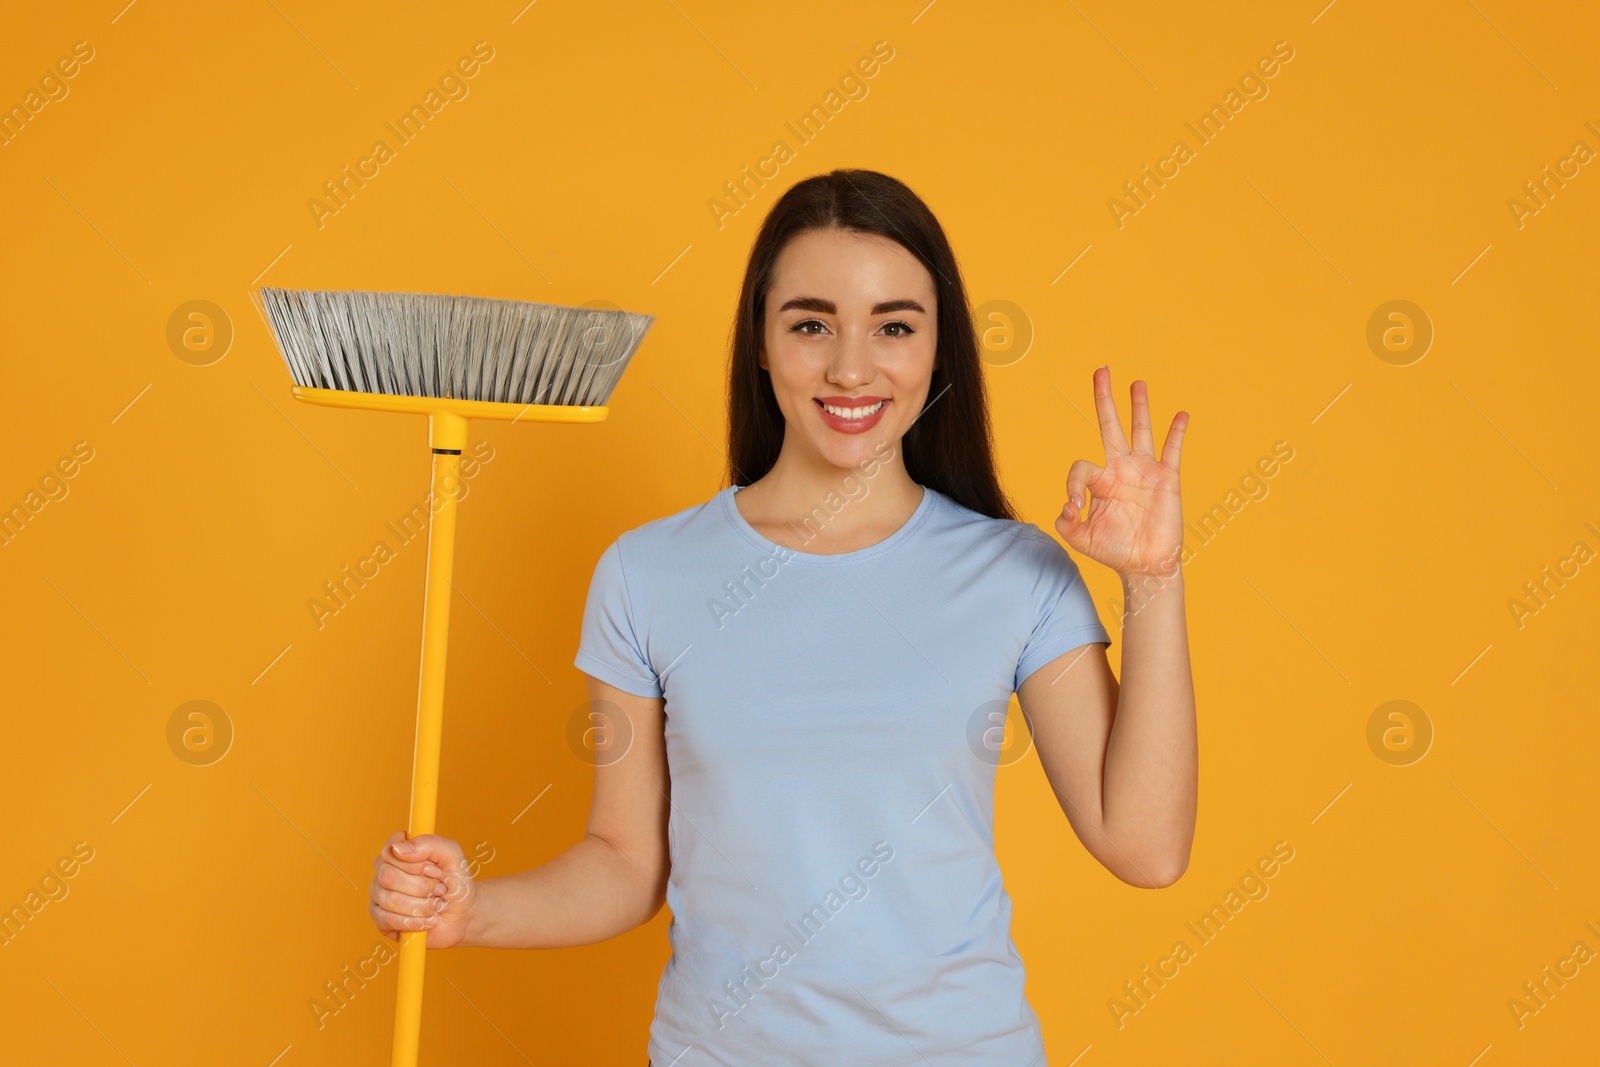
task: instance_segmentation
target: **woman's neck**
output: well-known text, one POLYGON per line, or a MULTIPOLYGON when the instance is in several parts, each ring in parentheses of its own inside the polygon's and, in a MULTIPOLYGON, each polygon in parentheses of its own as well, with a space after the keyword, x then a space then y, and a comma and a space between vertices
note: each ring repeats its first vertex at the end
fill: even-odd
POLYGON ((855 466, 840 467, 827 463, 785 462, 791 458, 783 454, 768 473, 734 494, 734 504, 747 522, 774 543, 798 551, 824 555, 853 551, 881 542, 905 524, 921 502, 925 490, 908 476, 897 447, 887 460, 874 460, 866 466, 870 474, 855 466))

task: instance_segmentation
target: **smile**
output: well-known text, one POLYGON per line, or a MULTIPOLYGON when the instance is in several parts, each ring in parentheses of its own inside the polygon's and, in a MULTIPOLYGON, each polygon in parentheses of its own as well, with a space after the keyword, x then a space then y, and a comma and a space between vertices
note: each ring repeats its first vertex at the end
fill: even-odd
POLYGON ((847 433, 861 433, 873 427, 881 418, 889 400, 885 398, 879 398, 870 403, 855 405, 827 403, 820 399, 814 401, 825 424, 837 431, 847 433))
POLYGON ((877 413, 885 402, 881 400, 869 406, 846 408, 823 404, 824 409, 837 417, 849 419, 859 419, 877 413))

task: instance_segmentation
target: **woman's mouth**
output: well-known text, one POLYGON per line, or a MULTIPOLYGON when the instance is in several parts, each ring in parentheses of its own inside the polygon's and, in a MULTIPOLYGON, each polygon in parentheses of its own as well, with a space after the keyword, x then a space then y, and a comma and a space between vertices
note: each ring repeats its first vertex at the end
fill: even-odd
POLYGON ((880 420, 887 405, 890 401, 886 398, 868 398, 831 397, 826 399, 815 398, 814 402, 825 424, 830 428, 843 433, 861 433, 871 428, 880 420))

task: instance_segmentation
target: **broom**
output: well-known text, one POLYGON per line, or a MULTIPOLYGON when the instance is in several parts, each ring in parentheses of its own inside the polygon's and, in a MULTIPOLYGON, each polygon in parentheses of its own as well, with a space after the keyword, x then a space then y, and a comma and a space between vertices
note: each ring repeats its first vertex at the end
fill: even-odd
MULTIPOLYGON (((292 394, 301 401, 323 406, 427 414, 432 455, 432 486, 422 648, 408 837, 434 832, 455 523, 461 452, 470 418, 593 424, 607 417, 606 402, 655 317, 646 314, 469 296, 383 292, 260 289, 268 320, 294 382, 292 394)), ((416 1067, 427 931, 400 932, 400 954, 392 1067, 416 1067)))

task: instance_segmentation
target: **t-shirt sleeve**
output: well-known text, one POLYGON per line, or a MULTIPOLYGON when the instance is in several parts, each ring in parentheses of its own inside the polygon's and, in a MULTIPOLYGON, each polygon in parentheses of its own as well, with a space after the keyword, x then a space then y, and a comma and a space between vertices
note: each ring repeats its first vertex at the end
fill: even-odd
POLYGON ((1020 688, 1024 680, 1041 667, 1070 650, 1089 643, 1112 643, 1109 634, 1099 620, 1090 594, 1076 564, 1062 545, 1030 523, 1022 532, 1023 557, 1030 561, 1034 627, 1020 657, 1014 680, 1014 690, 1020 688))
POLYGON ((628 693, 646 697, 663 696, 662 687, 644 652, 635 620, 619 540, 612 543, 601 555, 594 569, 583 615, 579 647, 573 663, 577 668, 628 693))

